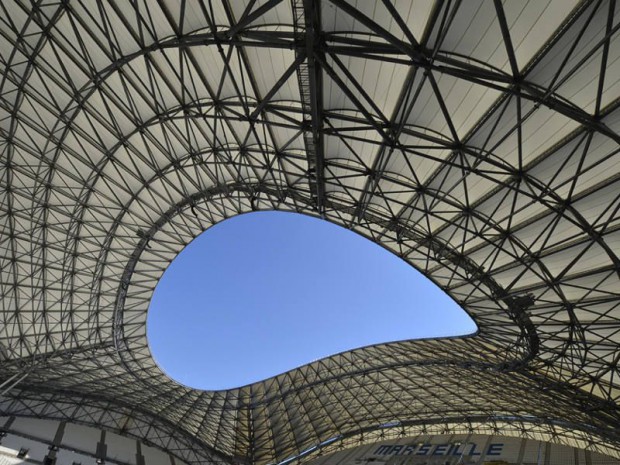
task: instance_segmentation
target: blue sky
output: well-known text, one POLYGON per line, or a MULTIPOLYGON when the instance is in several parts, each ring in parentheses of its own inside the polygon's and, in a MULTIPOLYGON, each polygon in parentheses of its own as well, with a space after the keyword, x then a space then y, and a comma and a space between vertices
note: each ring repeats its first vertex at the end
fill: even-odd
POLYGON ((416 338, 448 336, 473 333, 477 328, 464 311, 431 282, 404 262, 370 241, 350 231, 322 220, 298 214, 279 212, 256 212, 235 217, 211 227, 186 247, 166 270, 155 291, 148 313, 147 333, 151 350, 160 367, 170 376, 183 384, 202 389, 225 389, 249 384, 332 354, 372 344, 416 338))

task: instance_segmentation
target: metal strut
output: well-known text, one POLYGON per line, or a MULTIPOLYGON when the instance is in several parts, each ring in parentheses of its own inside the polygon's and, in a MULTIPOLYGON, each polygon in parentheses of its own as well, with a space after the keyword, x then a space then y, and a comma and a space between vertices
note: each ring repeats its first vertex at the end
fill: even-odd
MULTIPOLYGON (((320 2, 309 0, 294 0, 293 7, 295 30, 304 33, 305 39, 305 53, 307 57, 297 68, 298 80, 304 114, 304 138, 308 168, 308 177, 310 188, 310 192, 314 200, 317 211, 322 218, 325 212, 324 148, 323 139, 323 109, 322 105, 323 97, 322 92, 323 88, 322 71, 319 58, 320 40, 321 23, 320 2)), ((296 50, 298 56, 304 51, 296 50)))

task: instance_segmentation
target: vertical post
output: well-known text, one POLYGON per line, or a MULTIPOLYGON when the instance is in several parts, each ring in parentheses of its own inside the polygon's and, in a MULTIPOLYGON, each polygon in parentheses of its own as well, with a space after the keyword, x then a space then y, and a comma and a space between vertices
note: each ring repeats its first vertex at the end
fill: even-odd
POLYGON ((105 463, 105 459, 107 454, 107 446, 105 441, 106 437, 106 431, 102 429, 101 433, 100 440, 97 444, 96 453, 96 463, 100 465, 105 463))
POLYGON ((53 439, 52 443, 49 447, 49 453, 44 457, 43 464, 46 465, 55 465, 57 457, 56 456, 62 442, 66 425, 66 422, 61 422, 58 427, 55 435, 53 439))
POLYGON ((141 442, 138 440, 136 440, 136 465, 146 465, 144 456, 142 455, 141 446, 141 442))
POLYGON ((523 438, 521 438, 521 442, 519 452, 518 451, 517 463, 518 465, 522 465, 526 447, 527 443, 527 439, 523 438))

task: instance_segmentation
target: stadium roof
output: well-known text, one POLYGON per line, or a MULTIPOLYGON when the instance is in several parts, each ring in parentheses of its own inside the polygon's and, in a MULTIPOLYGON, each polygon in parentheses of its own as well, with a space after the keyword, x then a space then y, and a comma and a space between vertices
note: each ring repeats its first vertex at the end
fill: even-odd
POLYGON ((33 416, 87 424, 119 432, 172 452, 185 462, 275 463, 393 436, 427 433, 493 433, 545 439, 620 456, 620 294, 619 145, 620 8, 615 1, 381 1, 120 1, 98 2, 15 0, 0 3, 0 290, 1 414, 33 416), (339 354, 244 388, 213 392, 190 389, 164 377, 148 351, 145 324, 149 299, 164 268, 189 241, 213 224, 245 211, 277 209, 316 215, 364 235, 408 261, 460 303, 480 327, 476 337, 391 343, 339 354))

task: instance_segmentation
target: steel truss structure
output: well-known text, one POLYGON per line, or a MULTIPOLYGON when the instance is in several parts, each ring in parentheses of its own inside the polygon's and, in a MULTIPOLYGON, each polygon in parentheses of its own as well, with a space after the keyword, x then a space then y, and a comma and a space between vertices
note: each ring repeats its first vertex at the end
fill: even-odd
POLYGON ((307 459, 332 450, 391 437, 421 434, 481 433, 513 435, 549 440, 620 456, 620 258, 620 134, 620 7, 615 0, 530 2, 474 1, 233 0, 35 1, 0 2, 0 181, 1 415, 32 416, 92 425, 139 439, 171 452, 184 462, 264 464, 307 459), (480 329, 475 337, 390 343, 339 354, 244 388, 213 392, 193 390, 166 378, 150 357, 144 324, 150 297, 164 269, 187 243, 213 224, 240 213, 273 208, 318 216, 364 235, 410 263, 453 297, 474 318, 480 329))

